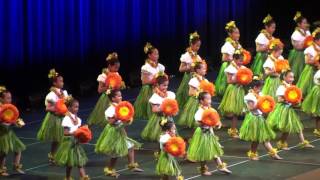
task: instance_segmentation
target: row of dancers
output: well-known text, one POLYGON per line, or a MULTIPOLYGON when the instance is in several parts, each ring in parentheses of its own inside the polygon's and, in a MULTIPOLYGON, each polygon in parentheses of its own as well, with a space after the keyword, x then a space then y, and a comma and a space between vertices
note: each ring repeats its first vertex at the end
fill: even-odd
MULTIPOLYGON (((147 141, 160 143, 157 159, 156 172, 163 179, 168 179, 171 175, 183 180, 182 172, 176 157, 166 151, 165 147, 171 137, 179 136, 175 125, 195 129, 188 141, 187 152, 182 157, 190 161, 200 163, 200 174, 206 176, 212 175, 206 163, 214 159, 218 170, 227 174, 231 173, 226 163, 222 161, 223 149, 214 131, 223 126, 220 121, 213 126, 209 126, 203 122, 203 116, 208 109, 218 113, 226 119, 231 119, 231 126, 228 130, 228 134, 235 139, 239 138, 252 143, 247 155, 252 160, 259 160, 257 148, 260 143, 264 145, 272 158, 277 159, 282 159, 278 154, 278 150, 288 150, 287 138, 291 134, 299 134, 299 146, 303 148, 313 148, 309 141, 304 138, 303 131, 303 125, 297 112, 298 107, 315 119, 316 123, 314 134, 320 137, 320 73, 319 69, 320 45, 320 28, 315 29, 311 35, 308 29, 307 19, 298 11, 294 19, 297 23, 297 27, 291 37, 293 48, 290 52, 288 60, 291 67, 278 70, 277 61, 284 59, 282 55, 284 46, 281 40, 272 36, 275 29, 275 22, 269 14, 263 21, 264 28, 256 39, 256 55, 250 68, 255 76, 248 84, 240 84, 238 77, 238 72, 249 68, 244 61, 247 57, 239 41, 240 32, 233 20, 225 26, 228 36, 221 50, 223 62, 215 82, 215 92, 202 87, 203 83, 211 83, 205 78, 207 71, 207 63, 197 53, 201 45, 201 39, 197 32, 190 34, 189 39, 189 46, 181 57, 179 71, 185 73, 176 93, 168 91, 169 79, 165 72, 165 66, 158 62, 159 52, 157 48, 148 43, 144 47, 146 62, 141 68, 141 75, 142 87, 134 105, 134 120, 144 119, 148 121, 141 133, 141 137, 147 141), (176 99, 180 109, 179 115, 166 116, 162 111, 161 106, 166 99, 176 99), (297 79, 297 87, 302 90, 303 101, 296 103, 288 102, 286 91, 294 86, 295 78, 297 79), (258 108, 260 96, 269 95, 277 102, 272 112, 264 112, 258 108), (217 111, 211 106, 211 98, 216 94, 222 98, 217 111), (275 149, 270 142, 276 138, 276 132, 282 132, 275 149), (237 130, 239 117, 245 115, 241 128, 237 130), (306 45, 306 40, 312 37, 311 42, 306 45)), ((142 144, 133 139, 128 137, 125 127, 130 125, 133 121, 125 123, 116 118, 116 108, 122 101, 121 89, 125 88, 125 84, 122 79, 114 80, 116 84, 108 84, 112 78, 121 77, 119 73, 120 62, 117 53, 111 53, 106 58, 107 66, 98 77, 98 91, 101 95, 87 121, 88 126, 100 126, 104 128, 99 137, 95 146, 96 153, 110 156, 110 161, 104 169, 104 173, 109 176, 118 177, 119 173, 115 169, 118 157, 128 156, 128 169, 134 172, 144 172, 135 159, 135 149, 139 149, 142 144)), ((66 167, 66 179, 72 179, 71 174, 72 168, 79 168, 81 179, 89 179, 84 167, 88 159, 82 146, 74 135, 77 130, 83 123, 77 114, 79 109, 79 101, 72 97, 63 89, 64 83, 62 76, 52 68, 48 76, 52 85, 49 93, 45 99, 45 104, 47 113, 37 134, 37 139, 44 142, 51 142, 51 148, 48 157, 50 163, 66 167), (57 113, 56 105, 60 99, 64 99, 68 110, 63 116, 57 113)), ((15 156, 13 169, 20 174, 24 174, 20 160, 22 151, 26 148, 16 135, 10 125, 2 121, 2 110, 5 105, 12 103, 11 92, 4 87, 0 87, 0 149, 1 157, 0 176, 9 176, 8 170, 5 165, 5 158, 9 152, 13 152, 15 156)), ((19 118, 14 125, 20 127, 24 125, 23 121, 19 118)))

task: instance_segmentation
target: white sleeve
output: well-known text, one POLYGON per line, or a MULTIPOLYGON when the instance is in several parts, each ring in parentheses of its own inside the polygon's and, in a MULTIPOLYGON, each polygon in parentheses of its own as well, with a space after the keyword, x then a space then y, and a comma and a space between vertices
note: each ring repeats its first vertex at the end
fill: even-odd
POLYGON ((167 98, 171 99, 175 99, 176 97, 175 93, 170 91, 166 92, 168 93, 168 97, 167 98))
POLYGON ((143 71, 151 73, 153 72, 150 72, 150 67, 147 63, 145 64, 141 67, 141 71, 143 71))
POLYGON ((171 137, 169 134, 163 134, 165 135, 160 135, 160 139, 159 140, 160 144, 160 148, 163 149, 163 147, 165 144, 171 137))
POLYGON ((158 64, 158 68, 160 72, 164 72, 165 70, 165 66, 159 63, 158 64))
POLYGON ((149 103, 159 105, 161 104, 162 98, 158 95, 155 93, 154 93, 149 100, 149 103))
POLYGON ((283 85, 281 85, 277 88, 276 95, 277 96, 284 96, 286 89, 287 88, 283 85))
POLYGON ((304 54, 307 55, 307 54, 313 57, 315 57, 316 54, 313 48, 313 46, 310 46, 304 50, 304 54))
POLYGON ((252 93, 247 93, 249 94, 245 95, 244 100, 247 105, 249 101, 252 101, 256 107, 257 101, 257 100, 256 96, 252 93))
POLYGON ((221 53, 226 54, 233 55, 235 50, 233 46, 228 42, 224 42, 226 43, 222 46, 221 51, 221 53))
POLYGON ((98 83, 99 82, 105 83, 106 79, 106 74, 104 73, 102 74, 100 74, 97 79, 98 83))
POLYGON ((316 85, 320 85, 320 80, 319 82, 320 76, 320 70, 319 70, 315 73, 314 78, 314 82, 316 85))
POLYGON ((263 68, 267 68, 274 69, 275 68, 274 63, 273 61, 268 58, 263 65, 263 68))
POLYGON ((266 45, 268 45, 269 41, 263 33, 260 33, 257 37, 255 41, 257 44, 266 45))
POLYGON ((180 60, 182 62, 187 64, 191 64, 192 62, 192 60, 188 52, 187 52, 183 54, 182 53, 180 60))
POLYGON ((236 74, 238 70, 232 65, 230 64, 224 71, 225 73, 236 74))
POLYGON ((115 116, 115 108, 112 104, 111 106, 109 106, 105 112, 105 117, 106 119, 111 118, 115 116))
POLYGON ((68 92, 65 90, 63 90, 63 94, 65 98, 66 97, 68 96, 68 92))
POLYGON ((199 108, 196 112, 194 118, 196 119, 194 120, 198 122, 202 120, 203 109, 199 108))
POLYGON ((304 41, 304 36, 300 35, 302 34, 296 30, 295 30, 291 36, 291 40, 298 41, 299 42, 304 41))
POLYGON ((193 78, 189 81, 188 85, 198 89, 198 88, 200 84, 200 82, 196 79, 198 78, 193 78))
POLYGON ((51 91, 52 92, 48 93, 45 99, 45 105, 48 106, 48 102, 54 102, 55 103, 57 99, 56 94, 55 93, 51 91))
POLYGON ((62 125, 63 127, 67 127, 71 129, 72 127, 71 120, 69 116, 65 116, 62 121, 62 125))

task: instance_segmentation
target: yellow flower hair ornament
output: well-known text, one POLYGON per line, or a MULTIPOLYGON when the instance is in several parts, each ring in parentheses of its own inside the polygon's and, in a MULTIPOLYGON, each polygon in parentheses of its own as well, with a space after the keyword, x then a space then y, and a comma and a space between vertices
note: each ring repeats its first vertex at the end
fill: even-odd
POLYGON ((118 59, 118 54, 115 52, 113 52, 109 54, 108 55, 106 59, 106 61, 109 61, 113 59, 118 59))
POLYGON ((189 34, 189 40, 190 44, 194 39, 198 38, 197 39, 201 38, 200 37, 200 36, 197 32, 197 31, 194 32, 189 34))
POLYGON ((144 47, 144 53, 147 54, 149 54, 147 53, 151 50, 150 49, 154 48, 151 43, 147 42, 145 46, 144 47))
POLYGON ((297 11, 293 19, 296 23, 297 21, 301 16, 302 18, 302 15, 300 11, 297 11))
POLYGON ((57 73, 55 69, 50 69, 48 76, 49 79, 52 79, 58 77, 59 73, 58 75, 58 71, 57 73))
POLYGON ((266 24, 272 20, 273 20, 273 18, 269 13, 263 20, 263 24, 266 24))

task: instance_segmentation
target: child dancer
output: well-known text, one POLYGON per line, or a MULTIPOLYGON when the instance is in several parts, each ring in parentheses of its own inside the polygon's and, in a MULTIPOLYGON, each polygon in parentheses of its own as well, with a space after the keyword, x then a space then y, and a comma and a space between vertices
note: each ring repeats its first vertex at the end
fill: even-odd
POLYGON ((151 109, 151 107, 148 102, 150 98, 152 95, 152 85, 154 77, 159 71, 164 72, 165 68, 162 64, 158 63, 159 55, 158 49, 153 46, 149 43, 147 43, 144 48, 144 51, 147 56, 147 59, 144 65, 142 66, 141 71, 141 75, 142 87, 138 96, 134 104, 135 112, 135 118, 146 119, 150 118, 151 114, 152 114, 151 109))
POLYGON ((231 171, 227 169, 227 164, 222 162, 220 156, 223 156, 223 151, 218 141, 218 137, 214 133, 212 127, 207 126, 201 123, 202 117, 204 110, 211 108, 211 95, 206 92, 201 92, 198 97, 200 105, 194 117, 196 122, 200 125, 195 131, 190 142, 190 145, 188 149, 187 155, 189 160, 200 162, 201 166, 200 169, 201 175, 206 176, 210 176, 212 173, 208 171, 208 168, 205 161, 211 161, 213 158, 216 161, 218 170, 229 175, 231 171))
POLYGON ((63 139, 64 135, 64 131, 62 125, 61 125, 64 115, 57 114, 56 111, 56 104, 59 99, 65 99, 68 95, 67 91, 62 89, 64 85, 63 77, 56 72, 55 69, 51 69, 48 76, 52 84, 52 88, 51 86, 50 91, 48 94, 45 99, 45 104, 47 113, 37 134, 37 139, 41 141, 50 142, 51 142, 51 150, 49 154, 48 153, 49 163, 54 164, 54 156, 57 150, 59 144, 63 139))
POLYGON ((184 75, 176 94, 177 96, 177 100, 180 107, 181 108, 183 108, 187 100, 188 96, 188 83, 192 77, 193 68, 192 67, 192 63, 196 62, 197 61, 201 61, 201 57, 198 54, 199 49, 201 44, 200 35, 196 32, 193 33, 189 35, 189 46, 186 50, 186 52, 182 55, 181 56, 180 61, 181 61, 179 69, 180 72, 184 72, 184 75))
MULTIPOLYGON (((22 169, 22 165, 20 161, 21 159, 21 152, 26 149, 26 147, 16 135, 10 126, 10 124, 5 123, 1 123, 1 118, 0 121, 0 172, 0 177, 3 176, 9 176, 9 174, 5 165, 6 163, 6 157, 10 152, 14 153, 13 168, 14 171, 19 174, 25 174, 25 173, 22 169)), ((9 104, 13 103, 12 102, 12 97, 10 91, 8 91, 4 86, 0 86, 0 110, 2 105, 9 104)), ((22 127, 25 123, 20 119, 19 118, 15 125, 18 127, 22 127)))
POLYGON ((223 62, 219 71, 217 78, 215 82, 216 86, 216 91, 217 95, 222 96, 223 96, 227 86, 227 78, 225 74, 225 69, 230 63, 233 59, 233 55, 235 51, 240 49, 242 48, 239 42, 240 34, 240 32, 234 21, 229 21, 231 22, 227 23, 225 28, 227 32, 229 37, 227 38, 226 39, 224 44, 221 49, 222 57, 222 62, 223 62))
POLYGON ((275 65, 275 61, 279 59, 284 59, 282 55, 281 55, 283 51, 283 43, 278 39, 274 39, 270 41, 269 49, 271 53, 263 65, 264 71, 266 77, 264 87, 263 85, 262 93, 265 95, 269 95, 276 99, 276 91, 281 82, 280 78, 280 74, 277 72, 276 71, 275 65))
POLYGON ((312 34, 313 38, 313 42, 312 45, 305 49, 304 53, 305 55, 305 62, 306 64, 301 74, 297 83, 297 85, 302 91, 304 96, 308 94, 313 86, 313 78, 316 70, 319 69, 320 51, 320 28, 317 28, 312 34))
POLYGON ((164 99, 168 98, 171 99, 175 99, 175 94, 172 92, 167 90, 169 84, 169 80, 167 75, 163 73, 158 73, 156 76, 156 84, 154 88, 154 92, 149 101, 152 107, 152 112, 153 112, 147 124, 143 130, 141 134, 141 137, 146 140, 153 141, 158 141, 161 133, 161 128, 159 124, 162 119, 164 119, 169 118, 164 116, 164 115, 161 111, 160 107, 164 99))
MULTIPOLYGON (((93 110, 90 114, 88 118, 88 124, 91 125, 99 125, 103 127, 106 125, 106 121, 101 117, 104 117, 104 113, 105 109, 109 106, 110 102, 106 93, 106 91, 109 87, 106 86, 106 79, 109 73, 116 73, 119 75, 118 71, 119 71, 120 66, 120 62, 118 58, 118 54, 116 52, 112 52, 114 53, 109 54, 106 59, 108 66, 108 67, 103 69, 102 73, 98 76, 97 80, 99 84, 98 85, 98 93, 101 93, 100 97, 93 110)), ((122 86, 124 89, 125 85, 124 82, 122 82, 122 86)))
POLYGON ((251 142, 251 150, 247 153, 248 157, 252 160, 259 160, 259 156, 257 150, 259 143, 263 143, 263 144, 268 151, 271 157, 277 160, 282 159, 277 153, 277 149, 273 148, 269 140, 275 139, 276 135, 270 126, 266 121, 263 113, 257 107, 258 99, 262 94, 260 91, 263 84, 262 80, 255 76, 248 94, 243 98, 247 106, 248 111, 246 115, 243 123, 240 129, 240 139, 251 142))
POLYGON ((303 125, 301 122, 300 118, 294 109, 292 104, 286 101, 284 97, 286 89, 294 85, 291 84, 294 82, 294 75, 292 71, 287 71, 283 73, 283 79, 282 83, 278 88, 276 92, 276 94, 278 98, 278 102, 273 112, 270 113, 267 119, 267 122, 274 128, 282 132, 282 137, 281 135, 280 141, 278 141, 277 145, 279 149, 288 150, 289 150, 287 142, 288 135, 293 133, 297 133, 299 136, 300 143, 299 145, 303 148, 313 148, 313 146, 308 142, 310 141, 305 140, 303 133, 303 125))
POLYGON ((263 65, 266 60, 268 56, 269 46, 268 48, 269 43, 273 38, 273 32, 274 34, 276 28, 276 24, 272 17, 271 17, 269 13, 263 20, 264 27, 265 27, 260 33, 256 39, 255 41, 256 45, 256 50, 257 52, 252 65, 251 68, 254 74, 257 75, 262 75, 263 73, 263 65))
POLYGON ((172 137, 176 136, 176 128, 174 122, 165 119, 160 122, 162 133, 160 136, 160 147, 161 151, 156 167, 156 174, 162 176, 161 179, 164 180, 169 180, 169 176, 175 176, 177 180, 183 180, 183 176, 181 176, 181 169, 177 161, 173 156, 166 152, 164 148, 168 140, 172 137))
POLYGON ((309 26, 306 18, 302 16, 301 12, 297 11, 294 20, 296 22, 297 26, 295 30, 291 36, 291 41, 293 48, 290 52, 288 58, 290 65, 295 76, 297 78, 299 77, 305 65, 304 52, 303 52, 306 47, 304 45, 306 44, 304 44, 306 37, 311 35, 309 29, 308 31, 308 26, 309 26))
POLYGON ((225 74, 226 72, 228 86, 218 108, 224 116, 231 117, 232 121, 231 127, 232 128, 228 129, 228 133, 231 137, 235 138, 239 138, 237 126, 238 116, 242 115, 244 113, 245 103, 243 102, 244 94, 245 96, 245 91, 243 85, 241 85, 237 84, 236 75, 238 71, 240 68, 244 68, 244 66, 242 66, 243 56, 242 52, 238 49, 233 55, 233 60, 230 64, 225 70, 225 74))
POLYGON ((207 67, 205 61, 198 61, 194 63, 194 68, 195 74, 194 72, 193 77, 189 82, 189 96, 187 101, 182 111, 181 112, 177 122, 178 125, 185 126, 191 128, 197 127, 196 126, 196 124, 194 120, 194 116, 198 108, 199 104, 197 100, 197 95, 199 94, 200 90, 200 84, 203 80, 207 81, 204 76, 206 75, 207 67))
POLYGON ((109 165, 103 169, 106 176, 117 177, 120 175, 116 172, 115 167, 118 157, 128 156, 128 160, 129 162, 128 167, 131 171, 136 172, 142 172, 143 170, 139 168, 139 164, 135 163, 134 156, 134 148, 139 148, 141 145, 137 142, 127 136, 125 129, 126 124, 124 124, 119 120, 115 119, 115 108, 122 100, 121 90, 111 90, 109 95, 108 93, 109 98, 112 102, 105 112, 105 118, 107 119, 108 123, 101 134, 97 141, 95 148, 96 153, 110 155, 111 159, 109 165))
POLYGON ((67 101, 68 112, 62 121, 62 125, 64 129, 64 139, 59 147, 55 156, 55 161, 58 165, 62 166, 66 166, 66 180, 72 180, 71 174, 72 168, 76 167, 79 168, 80 178, 82 180, 88 180, 89 176, 85 172, 84 166, 88 160, 85 152, 78 141, 74 136, 74 134, 81 125, 82 121, 77 115, 79 108, 79 102, 75 98, 69 97, 67 101))
POLYGON ((302 104, 302 110, 306 113, 312 115, 312 116, 315 120, 315 128, 313 133, 318 137, 320 137, 320 70, 318 70, 314 76, 314 84, 315 84, 312 89, 309 93, 304 100, 302 104))

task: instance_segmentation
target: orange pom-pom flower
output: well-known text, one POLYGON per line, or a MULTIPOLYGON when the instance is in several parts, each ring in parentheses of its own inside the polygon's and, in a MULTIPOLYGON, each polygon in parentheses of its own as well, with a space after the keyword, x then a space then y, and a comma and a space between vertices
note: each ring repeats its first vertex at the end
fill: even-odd
POLYGON ((204 80, 203 79, 200 83, 200 88, 203 92, 207 92, 208 93, 212 96, 216 95, 215 94, 215 88, 214 84, 208 81, 204 80))
POLYGON ((253 79, 253 71, 252 73, 251 69, 247 68, 240 68, 237 73, 236 76, 237 83, 241 85, 247 85, 251 83, 253 79))
POLYGON ((82 126, 75 131, 74 134, 75 138, 78 139, 79 142, 82 143, 89 143, 87 142, 91 141, 92 137, 92 133, 90 129, 89 129, 87 125, 83 126, 82 126))
POLYGON ((173 116, 177 115, 177 114, 179 110, 178 102, 174 99, 171 99, 168 98, 164 99, 160 107, 160 109, 163 113, 164 115, 169 116, 173 116))
POLYGON ((205 111, 203 112, 201 121, 202 123, 203 124, 207 126, 216 126, 220 124, 220 117, 217 111, 212 108, 208 108, 210 109, 203 110, 205 111))
POLYGON ((164 150, 171 155, 176 157, 181 156, 185 154, 186 144, 184 140, 182 139, 184 138, 178 137, 171 137, 165 144, 164 150))
POLYGON ((17 123, 16 122, 19 117, 19 112, 17 108, 12 104, 4 104, 0 106, 0 122, 11 124, 17 123))
POLYGON ((277 73, 281 73, 290 69, 290 66, 288 60, 283 59, 279 59, 275 61, 275 70, 277 73))
POLYGON ((275 105, 275 101, 272 96, 266 95, 265 96, 261 96, 258 98, 257 107, 261 112, 265 113, 269 113, 274 110, 275 105))
POLYGON ((117 105, 115 109, 116 119, 121 120, 123 122, 131 122, 133 120, 134 112, 134 108, 132 104, 130 102, 126 101, 123 101, 121 102, 117 105))
POLYGON ((302 96, 302 94, 301 89, 295 86, 291 86, 287 88, 286 87, 285 94, 284 96, 286 101, 293 104, 297 104, 301 102, 302 96))
POLYGON ((120 89, 123 83, 122 82, 122 78, 118 73, 112 72, 110 74, 109 72, 106 78, 106 82, 105 80, 106 87, 113 89, 120 89))
POLYGON ((310 46, 311 44, 312 46, 313 40, 313 36, 311 35, 309 36, 307 36, 304 41, 304 48, 306 48, 310 46))
POLYGON ((244 58, 243 56, 243 60, 242 64, 244 65, 248 65, 251 61, 252 57, 250 52, 244 49, 242 51, 244 58))
POLYGON ((55 110, 57 111, 55 111, 57 115, 59 115, 64 116, 68 111, 66 104, 65 106, 65 101, 64 99, 60 99, 56 102, 55 106, 55 110))

